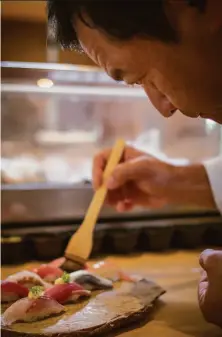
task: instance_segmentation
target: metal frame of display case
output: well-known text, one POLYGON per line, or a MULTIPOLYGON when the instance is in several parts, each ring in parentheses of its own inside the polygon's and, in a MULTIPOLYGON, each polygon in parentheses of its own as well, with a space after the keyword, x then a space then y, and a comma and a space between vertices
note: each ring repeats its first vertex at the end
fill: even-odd
MULTIPOLYGON (((93 195, 93 190, 90 184, 79 183, 74 185, 64 184, 50 184, 39 183, 35 184, 30 184, 8 185, 2 186, 2 223, 5 224, 17 223, 17 224, 49 222, 71 222, 80 223, 84 217, 85 213, 93 195)), ((101 212, 100 221, 123 221, 162 218, 172 218, 179 215, 186 217, 207 216, 216 214, 216 212, 211 210, 194 207, 178 207, 172 206, 153 211, 145 210, 139 208, 127 213, 119 213, 109 207, 105 206, 101 212)))

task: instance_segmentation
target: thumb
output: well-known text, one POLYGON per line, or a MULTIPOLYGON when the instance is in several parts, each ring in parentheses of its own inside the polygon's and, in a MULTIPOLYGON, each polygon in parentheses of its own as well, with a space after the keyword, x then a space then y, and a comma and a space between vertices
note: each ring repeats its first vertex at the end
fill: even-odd
POLYGON ((206 272, 208 277, 209 283, 216 286, 221 287, 222 281, 222 250, 218 250, 206 249, 207 250, 203 251, 200 257, 200 263, 202 267, 206 272))
POLYGON ((106 183, 108 189, 112 190, 115 189, 122 187, 123 185, 129 181, 140 179, 144 174, 144 162, 140 161, 127 161, 129 162, 119 164, 115 169, 112 174, 108 179, 106 183))

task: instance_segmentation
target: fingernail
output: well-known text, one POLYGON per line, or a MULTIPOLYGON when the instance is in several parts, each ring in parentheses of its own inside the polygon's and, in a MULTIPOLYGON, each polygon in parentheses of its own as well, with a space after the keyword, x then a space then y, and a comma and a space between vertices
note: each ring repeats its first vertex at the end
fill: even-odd
POLYGON ((205 257, 209 255, 211 255, 211 253, 215 250, 211 249, 206 249, 201 253, 200 257, 202 258, 205 257))
POLYGON ((117 187, 117 183, 115 179, 113 177, 109 177, 106 183, 107 188, 110 189, 115 189, 117 187))

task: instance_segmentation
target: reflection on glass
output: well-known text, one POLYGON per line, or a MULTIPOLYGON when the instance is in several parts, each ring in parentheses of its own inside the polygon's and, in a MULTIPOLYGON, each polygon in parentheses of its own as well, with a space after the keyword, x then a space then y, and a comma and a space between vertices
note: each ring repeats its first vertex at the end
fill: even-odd
POLYGON ((103 72, 96 68, 49 64, 18 64, 3 63, 2 69, 2 182, 7 183, 29 183, 34 181, 74 183, 91 179, 91 159, 103 147, 111 146, 117 137, 121 137, 145 151, 150 153, 164 160, 170 160, 182 165, 190 161, 197 161, 218 155, 220 151, 221 138, 219 125, 209 120, 191 120, 183 116, 179 112, 169 119, 164 119, 155 109, 140 88, 130 88, 121 83, 116 83, 103 72))

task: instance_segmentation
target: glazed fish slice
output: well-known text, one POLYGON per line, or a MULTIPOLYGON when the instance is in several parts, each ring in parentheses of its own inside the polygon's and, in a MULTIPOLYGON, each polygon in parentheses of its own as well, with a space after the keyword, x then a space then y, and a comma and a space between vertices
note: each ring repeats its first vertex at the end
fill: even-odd
POLYGON ((75 282, 81 285, 86 289, 93 290, 105 289, 109 289, 113 287, 113 285, 112 281, 102 277, 95 275, 94 274, 89 272, 86 270, 80 270, 69 274, 70 281, 68 282, 75 282))
POLYGON ((19 300, 14 303, 5 311, 3 315, 2 320, 3 325, 7 326, 19 321, 26 322, 31 322, 48 317, 52 315, 58 314, 64 311, 65 309, 63 306, 53 299, 48 297, 43 296, 36 299, 31 299, 27 297, 19 300))

